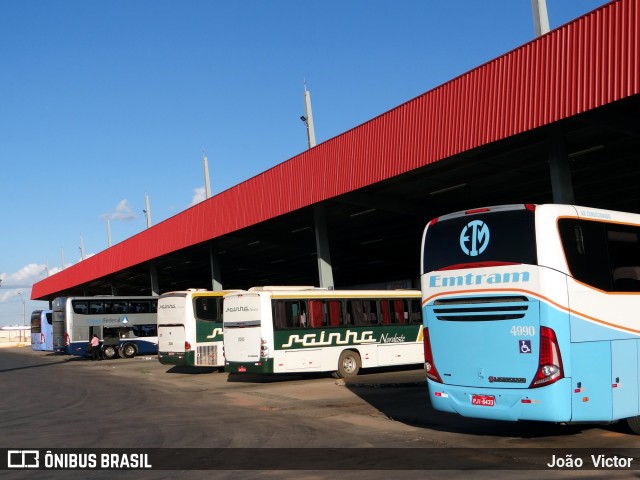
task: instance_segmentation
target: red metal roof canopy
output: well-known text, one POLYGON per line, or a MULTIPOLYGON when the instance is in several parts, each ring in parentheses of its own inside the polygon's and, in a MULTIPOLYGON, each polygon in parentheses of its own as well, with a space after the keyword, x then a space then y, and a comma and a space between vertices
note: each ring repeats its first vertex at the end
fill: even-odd
POLYGON ((313 148, 81 262, 35 284, 32 290, 32 299, 43 299, 60 291, 307 206, 381 181, 477 147, 537 128, 640 93, 640 35, 639 8, 637 0, 616 0, 369 121, 313 148))

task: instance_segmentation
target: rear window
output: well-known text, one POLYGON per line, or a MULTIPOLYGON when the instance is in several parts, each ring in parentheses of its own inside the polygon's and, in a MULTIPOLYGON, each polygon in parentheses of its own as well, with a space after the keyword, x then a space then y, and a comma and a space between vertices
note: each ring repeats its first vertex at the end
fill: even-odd
POLYGON ((522 209, 458 216, 438 221, 428 227, 423 256, 423 273, 450 268, 458 268, 506 263, 536 265, 537 261, 534 211, 522 209))

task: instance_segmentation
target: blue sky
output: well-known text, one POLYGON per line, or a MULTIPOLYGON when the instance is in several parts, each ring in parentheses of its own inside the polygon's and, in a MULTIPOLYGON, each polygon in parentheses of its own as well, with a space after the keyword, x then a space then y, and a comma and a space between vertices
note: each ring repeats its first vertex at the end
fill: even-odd
MULTIPOLYGON (((22 324, 23 298, 27 321, 32 310, 47 307, 47 303, 30 301, 31 285, 46 275, 80 260, 81 237, 86 257, 108 247, 107 223, 110 219, 112 243, 118 243, 146 228, 145 194, 149 196, 151 221, 155 224, 179 213, 203 197, 202 149, 208 157, 213 195, 223 191, 307 149, 306 130, 302 122, 304 79, 311 94, 317 143, 327 140, 527 42, 534 38, 531 0, 460 0, 452 2, 429 0, 326 0, 315 2, 288 0, 56 0, 0 0, 0 281, 0 325, 22 324)), ((601 0, 546 0, 552 29, 608 2, 601 0)))

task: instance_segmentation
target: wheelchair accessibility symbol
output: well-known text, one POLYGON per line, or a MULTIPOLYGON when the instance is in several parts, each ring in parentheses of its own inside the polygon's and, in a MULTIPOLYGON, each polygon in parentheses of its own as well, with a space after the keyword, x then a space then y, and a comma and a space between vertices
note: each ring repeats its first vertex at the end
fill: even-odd
POLYGON ((519 347, 520 353, 527 354, 528 354, 532 353, 531 344, 531 340, 519 340, 519 347))

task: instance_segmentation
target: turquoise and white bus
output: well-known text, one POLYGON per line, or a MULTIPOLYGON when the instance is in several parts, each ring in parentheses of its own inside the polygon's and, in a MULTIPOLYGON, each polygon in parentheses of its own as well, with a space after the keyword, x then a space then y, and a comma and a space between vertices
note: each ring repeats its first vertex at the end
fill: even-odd
POLYGON ((32 312, 31 319, 31 348, 35 351, 53 351, 53 339, 52 316, 52 310, 36 310, 32 312))
POLYGON ((423 364, 422 325, 419 290, 330 290, 311 287, 264 286, 227 294, 224 298, 224 347, 227 371, 231 373, 263 373, 332 372, 335 377, 349 377, 357 375, 361 368, 415 364, 423 364))
POLYGON ((438 410, 479 418, 503 420, 528 420, 570 423, 595 422, 604 424, 626 418, 634 433, 640 432, 640 215, 570 205, 506 205, 458 212, 436 218, 427 225, 422 239, 421 282, 423 308, 425 365, 431 404, 438 410))
POLYGON ((86 356, 87 345, 94 333, 99 337, 103 356, 108 359, 117 357, 130 358, 140 355, 155 355, 158 351, 157 322, 157 296, 101 296, 99 297, 59 297, 53 300, 53 326, 54 348, 56 352, 80 356, 86 356))
POLYGON ((231 291, 211 291, 196 289, 190 289, 185 291, 168 292, 161 295, 158 301, 158 358, 161 364, 200 367, 224 367, 222 309, 223 295, 231 291))

